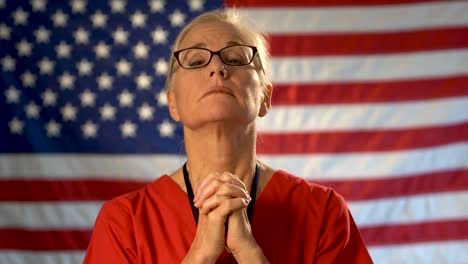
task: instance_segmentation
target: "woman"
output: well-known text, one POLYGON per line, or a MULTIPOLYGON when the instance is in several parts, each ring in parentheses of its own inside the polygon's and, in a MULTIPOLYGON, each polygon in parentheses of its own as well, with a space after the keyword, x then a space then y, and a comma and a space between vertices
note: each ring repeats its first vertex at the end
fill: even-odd
POLYGON ((276 171, 258 160, 256 156, 256 118, 266 116, 271 105, 272 85, 267 79, 266 68, 268 56, 265 38, 248 25, 232 11, 212 11, 199 16, 184 28, 176 40, 167 81, 167 93, 170 114, 174 120, 183 124, 187 163, 170 176, 164 175, 142 189, 113 199, 103 206, 97 219, 90 244, 84 262, 89 263, 325 263, 373 263, 342 197, 330 189, 304 181, 283 171, 276 171))

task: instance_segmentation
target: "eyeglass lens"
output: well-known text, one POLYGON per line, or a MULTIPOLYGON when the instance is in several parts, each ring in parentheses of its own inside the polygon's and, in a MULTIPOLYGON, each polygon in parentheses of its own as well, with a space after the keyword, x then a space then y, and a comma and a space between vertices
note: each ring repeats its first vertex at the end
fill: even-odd
MULTIPOLYGON (((220 55, 221 59, 225 64, 233 66, 240 66, 249 64, 252 60, 253 54, 253 48, 246 46, 234 46, 225 48, 220 51, 220 55)), ((182 67, 187 68, 196 68, 206 66, 210 61, 212 54, 209 50, 205 49, 197 48, 192 48, 181 51, 179 54, 179 60, 182 67)))

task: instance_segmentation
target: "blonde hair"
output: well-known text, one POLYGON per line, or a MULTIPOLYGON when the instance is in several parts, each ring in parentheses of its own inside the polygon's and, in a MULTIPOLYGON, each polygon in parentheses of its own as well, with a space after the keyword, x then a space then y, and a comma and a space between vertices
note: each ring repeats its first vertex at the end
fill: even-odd
POLYGON ((251 45, 256 46, 258 51, 259 63, 262 70, 259 73, 262 84, 265 85, 269 84, 268 77, 269 67, 269 48, 267 39, 267 35, 259 31, 253 21, 249 17, 240 14, 234 9, 218 9, 203 13, 194 19, 184 27, 177 37, 173 46, 169 60, 169 64, 166 81, 166 88, 170 88, 170 83, 174 70, 174 60, 173 52, 179 49, 182 42, 185 38, 193 29, 195 27, 201 24, 211 23, 215 22, 229 24, 237 28, 242 35, 248 38, 248 40, 252 41, 251 45))

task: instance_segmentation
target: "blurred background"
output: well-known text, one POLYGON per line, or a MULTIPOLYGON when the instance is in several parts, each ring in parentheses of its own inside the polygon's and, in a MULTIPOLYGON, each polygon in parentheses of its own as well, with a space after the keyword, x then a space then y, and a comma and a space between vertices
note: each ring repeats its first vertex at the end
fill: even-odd
POLYGON ((381 0, 331 1, 306 0, 212 1, 116 0, 102 1, 0 0, 0 263, 81 263, 98 210, 104 201, 141 187, 165 173, 171 173, 185 162, 181 126, 169 119, 164 87, 170 47, 181 28, 196 15, 214 8, 236 6, 240 12, 248 14, 270 36, 272 56, 270 78, 274 85, 273 107, 267 117, 259 120, 258 152, 262 160, 273 167, 287 171, 311 181, 333 187, 344 196, 376 263, 467 263, 468 257, 468 1, 381 0))

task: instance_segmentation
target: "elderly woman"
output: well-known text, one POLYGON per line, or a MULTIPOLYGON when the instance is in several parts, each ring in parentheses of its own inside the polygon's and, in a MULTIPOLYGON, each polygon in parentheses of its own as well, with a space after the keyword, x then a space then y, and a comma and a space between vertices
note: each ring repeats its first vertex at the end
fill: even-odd
POLYGON ((218 10, 206 13, 196 18, 183 29, 175 43, 167 83, 167 93, 170 113, 173 119, 183 124, 187 163, 171 175, 164 175, 142 189, 116 198, 104 204, 99 214, 84 262, 89 263, 312 263, 372 263, 363 241, 342 197, 331 189, 311 183, 280 170, 275 170, 258 160, 256 154, 256 119, 267 114, 271 105, 272 86, 267 78, 268 52, 264 36, 256 31, 234 12, 218 10))

